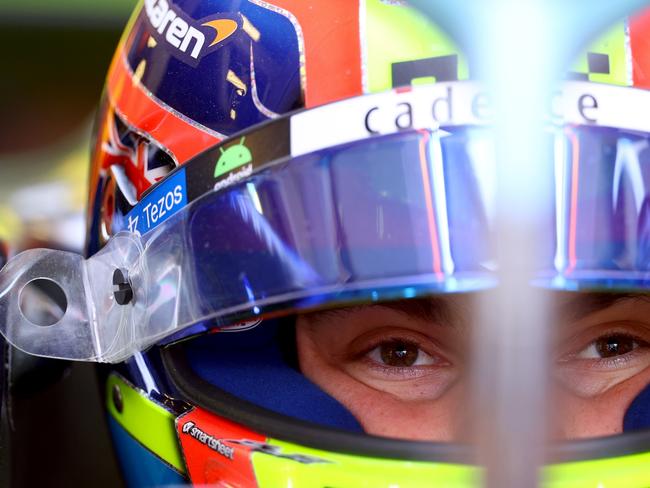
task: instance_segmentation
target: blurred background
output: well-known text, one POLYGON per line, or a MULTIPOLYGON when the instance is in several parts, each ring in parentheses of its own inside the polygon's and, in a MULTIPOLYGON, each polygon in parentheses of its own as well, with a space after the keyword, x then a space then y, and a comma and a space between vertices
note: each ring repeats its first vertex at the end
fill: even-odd
MULTIPOLYGON (((85 213, 90 136, 95 109, 112 55, 135 2, 131 0, 0 0, 0 233, 0 240, 5 241, 10 255, 30 247, 54 247, 82 252, 85 232, 85 213)), ((121 482, 110 446, 93 366, 33 359, 10 350, 7 354, 13 364, 11 374, 3 380, 6 389, 0 449, 0 486, 120 486, 121 482)))

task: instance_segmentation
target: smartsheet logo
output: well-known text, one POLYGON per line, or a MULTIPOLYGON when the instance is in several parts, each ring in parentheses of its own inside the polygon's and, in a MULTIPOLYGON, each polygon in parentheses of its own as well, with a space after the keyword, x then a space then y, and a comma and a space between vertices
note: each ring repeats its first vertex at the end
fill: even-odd
POLYGON ((219 439, 207 433, 199 427, 193 421, 189 421, 182 426, 182 433, 190 436, 209 448, 228 459, 233 460, 235 449, 224 444, 221 439, 219 439))
POLYGON ((168 48, 175 57, 193 66, 197 65, 201 58, 218 47, 228 38, 236 32, 240 25, 240 18, 230 18, 229 14, 217 15, 197 21, 193 19, 172 3, 165 0, 145 0, 144 4, 146 16, 152 28, 152 33, 156 40, 168 48))

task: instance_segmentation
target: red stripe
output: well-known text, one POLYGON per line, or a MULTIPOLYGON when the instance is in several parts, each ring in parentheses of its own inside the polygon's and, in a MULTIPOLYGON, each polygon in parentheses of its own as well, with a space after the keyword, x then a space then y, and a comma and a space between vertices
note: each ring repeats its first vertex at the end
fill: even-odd
POLYGON ((427 218, 429 230, 432 255, 433 255, 433 271, 439 278, 443 277, 441 261, 440 248, 432 194, 430 184, 431 181, 428 169, 428 160, 426 152, 430 136, 429 132, 425 130, 417 130, 422 136, 419 142, 419 149, 420 163, 423 180, 423 187, 425 195, 425 201, 427 212, 427 218))
POLYGON ((131 72, 127 67, 124 51, 120 51, 123 53, 115 58, 108 76, 108 93, 112 102, 131 125, 151 135, 154 139, 173 153, 181 165, 199 153, 218 142, 220 138, 202 129, 191 124, 151 98, 140 83, 134 80, 131 72))
POLYGON ((177 418, 176 426, 181 449, 185 460, 190 481, 196 485, 222 487, 257 487, 257 483, 252 458, 256 445, 263 446, 267 441, 266 437, 242 426, 229 421, 199 408, 195 408, 177 418))
POLYGON ((630 33, 630 42, 632 54, 633 76, 633 83, 635 87, 650 89, 650 9, 646 9, 639 14, 630 17, 629 23, 630 33))
POLYGON ((306 81, 305 106, 310 107, 363 94, 360 37, 359 0, 331 0, 326 2, 310 0, 270 0, 271 4, 291 12, 301 26, 304 39, 306 81))

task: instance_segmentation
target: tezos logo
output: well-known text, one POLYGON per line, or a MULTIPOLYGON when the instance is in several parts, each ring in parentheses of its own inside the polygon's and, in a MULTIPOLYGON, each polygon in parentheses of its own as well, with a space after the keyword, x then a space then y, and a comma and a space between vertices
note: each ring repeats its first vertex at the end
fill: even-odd
POLYGON ((145 0, 145 11, 148 20, 153 29, 153 34, 156 39, 169 49, 174 56, 186 63, 195 66, 203 56, 217 48, 221 43, 234 34, 240 25, 240 17, 229 18, 228 14, 221 14, 217 16, 213 16, 197 21, 187 15, 179 8, 166 0, 145 0))

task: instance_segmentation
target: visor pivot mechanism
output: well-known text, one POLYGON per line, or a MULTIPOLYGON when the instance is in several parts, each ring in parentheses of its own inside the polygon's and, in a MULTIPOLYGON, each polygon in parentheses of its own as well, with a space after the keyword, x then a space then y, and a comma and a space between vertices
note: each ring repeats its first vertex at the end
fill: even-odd
POLYGON ((116 269, 113 274, 114 298, 119 305, 126 305, 132 301, 133 297, 133 289, 126 270, 120 269, 116 269))

